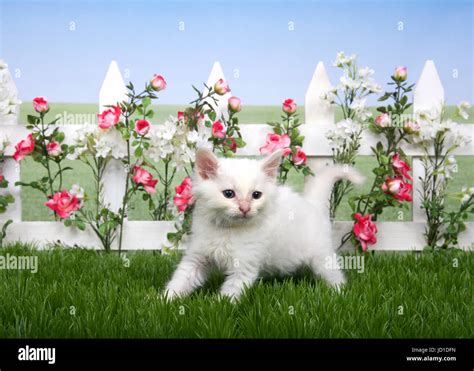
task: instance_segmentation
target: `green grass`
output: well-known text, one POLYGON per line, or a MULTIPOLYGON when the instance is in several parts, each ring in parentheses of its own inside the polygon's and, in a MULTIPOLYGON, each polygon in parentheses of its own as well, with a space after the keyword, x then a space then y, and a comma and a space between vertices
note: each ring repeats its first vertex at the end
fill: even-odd
MULTIPOLYGON (((91 123, 99 109, 98 104, 86 103, 50 103, 51 109, 47 116, 54 118, 58 115, 62 115, 67 114, 64 123, 67 123, 68 117, 74 116, 74 124, 79 124, 87 122, 91 123)), ((244 124, 256 124, 279 120, 282 112, 280 105, 271 105, 261 106, 245 105, 245 101, 243 108, 238 115, 240 122, 244 124)), ((162 105, 158 104, 153 106, 155 112, 154 123, 161 123, 171 115, 176 116, 177 111, 181 111, 188 105, 162 105)), ((27 123, 26 118, 28 114, 35 114, 31 102, 21 104, 20 117, 19 123, 27 123)), ((472 121, 472 120, 464 120, 454 116, 456 108, 455 106, 448 106, 445 113, 446 117, 461 123, 472 121)), ((304 106, 298 106, 297 113, 304 119, 304 106)), ((336 110, 335 115, 336 121, 342 119, 342 110, 336 110)), ((468 110, 471 118, 474 114, 474 106, 468 110)), ((375 114, 377 109, 371 107, 371 111, 375 114)))
POLYGON ((268 278, 259 282, 245 293, 240 302, 234 305, 226 300, 219 301, 215 293, 224 278, 215 271, 206 286, 187 298, 171 303, 164 302, 157 298, 179 260, 179 256, 164 256, 154 252, 129 252, 130 266, 126 267, 117 255, 79 249, 69 250, 55 249, 40 251, 23 246, 11 246, 0 250, 0 254, 38 255, 38 272, 34 274, 28 271, 0 270, 0 338, 52 338, 56 337, 117 338, 250 338, 254 337, 313 338, 344 338, 367 337, 385 338, 472 337, 474 321, 472 307, 472 270, 474 259, 472 254, 460 251, 424 252, 418 260, 413 253, 383 253, 366 255, 364 274, 353 270, 347 271, 348 283, 340 295, 333 291, 305 270, 293 278, 268 278))

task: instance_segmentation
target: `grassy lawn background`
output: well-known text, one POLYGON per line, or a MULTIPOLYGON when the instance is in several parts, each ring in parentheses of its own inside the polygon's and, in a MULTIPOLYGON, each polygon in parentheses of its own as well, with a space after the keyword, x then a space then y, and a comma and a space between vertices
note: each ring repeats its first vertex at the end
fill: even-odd
MULTIPOLYGON (((29 188, 25 188, 22 193, 22 209, 24 221, 47 220, 53 220, 49 209, 43 206, 44 201, 42 195, 38 192, 29 188)), ((99 105, 90 104, 51 103, 51 110, 49 115, 52 119, 58 114, 74 115, 82 123, 95 119, 95 115, 99 105)), ((238 113, 242 123, 263 123, 274 120, 278 120, 281 114, 281 106, 244 106, 242 112, 238 113)), ((474 161, 472 157, 458 157, 459 171, 449 188, 449 192, 459 192, 463 185, 474 185, 474 174, 473 170, 474 161)), ((68 173, 65 178, 65 188, 70 187, 73 183, 78 183, 85 188, 89 195, 93 195, 94 189, 88 167, 77 161, 66 164, 73 167, 74 171, 68 173)), ((371 172, 375 160, 368 156, 361 156, 357 161, 357 167, 368 179, 363 186, 356 188, 354 192, 366 192, 370 187, 373 176, 371 172)), ((131 220, 149 220, 150 218, 146 203, 142 202, 140 197, 136 197, 131 204, 129 216, 131 220)), ((27 157, 22 163, 22 181, 29 181, 41 177, 43 173, 41 168, 27 157)), ((171 114, 175 115, 184 106, 172 105, 159 105, 154 107, 156 115, 152 122, 161 123, 171 114)), ((348 203, 344 199, 337 213, 337 220, 349 220, 351 212, 348 203)), ((292 173, 289 180, 289 184, 299 191, 303 189, 303 177, 296 173, 292 173)), ((21 109, 20 122, 26 122, 26 115, 35 113, 30 103, 23 103, 21 109)), ((398 220, 398 209, 393 208, 385 211, 379 220, 398 220)), ((455 111, 455 106, 449 106, 446 111, 447 118, 453 116, 455 111)), ((407 221, 411 220, 411 210, 403 210, 403 218, 407 221)), ((447 206, 449 210, 457 205, 457 200, 448 199, 447 206)), ((297 109, 299 114, 304 118, 304 106, 297 109)), ((184 172, 175 178, 178 184, 184 176, 184 172)), ((336 111, 336 119, 340 119, 342 115, 340 111, 336 111)), ((474 114, 474 108, 471 108, 471 114, 474 114)), ((470 215, 471 220, 474 220, 474 215, 470 215)), ((161 188, 158 184, 158 193, 161 188)))
POLYGON ((38 273, 15 270, 0 270, 0 295, 2 302, 0 309, 0 337, 62 338, 67 337, 96 338, 122 337, 141 338, 232 338, 236 337, 331 338, 373 337, 378 338, 426 338, 473 337, 472 284, 471 272, 474 261, 473 254, 459 251, 425 252, 418 259, 414 253, 394 253, 366 254, 364 274, 351 269, 347 271, 348 283, 339 295, 305 270, 295 277, 283 279, 272 277, 261 281, 248 291, 237 305, 218 300, 216 292, 224 277, 215 271, 206 286, 187 298, 171 303, 166 303, 157 298, 179 260, 179 256, 164 256, 154 252, 129 252, 130 266, 126 267, 117 255, 79 249, 39 251, 17 245, 0 250, 0 254, 23 255, 38 255, 38 273))
MULTIPOLYGON (((65 112, 69 115, 83 115, 81 116, 76 116, 79 121, 73 123, 78 124, 87 122, 92 123, 91 120, 96 120, 96 116, 99 108, 98 104, 86 103, 50 103, 51 108, 48 117, 55 118, 58 114, 63 116, 65 112)), ((271 121, 279 120, 282 112, 281 106, 277 105, 260 106, 246 105, 244 101, 242 111, 237 115, 241 124, 259 124, 271 121)), ((182 105, 152 105, 155 115, 152 121, 154 123, 161 123, 171 115, 176 116, 177 112, 182 110, 188 106, 184 104, 182 105)), ((465 120, 453 116, 456 110, 456 106, 448 106, 445 113, 446 117, 460 123, 472 122, 474 119, 474 107, 469 108, 470 120, 465 120)), ((26 118, 28 114, 35 114, 31 102, 21 104, 20 117, 20 123, 27 123, 26 118)), ((304 106, 300 105, 296 111, 304 121, 304 106)), ((336 122, 342 118, 342 110, 336 110, 335 115, 336 122)), ((374 106, 371 110, 375 115, 376 111, 374 106)))

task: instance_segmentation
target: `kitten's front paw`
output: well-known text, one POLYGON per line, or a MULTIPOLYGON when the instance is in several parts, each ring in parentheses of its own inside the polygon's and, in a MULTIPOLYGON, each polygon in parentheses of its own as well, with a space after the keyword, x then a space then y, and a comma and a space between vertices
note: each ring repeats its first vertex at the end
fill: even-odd
POLYGON ((234 304, 238 302, 240 295, 240 293, 230 292, 222 290, 221 290, 218 296, 219 301, 224 300, 228 300, 232 303, 234 304))

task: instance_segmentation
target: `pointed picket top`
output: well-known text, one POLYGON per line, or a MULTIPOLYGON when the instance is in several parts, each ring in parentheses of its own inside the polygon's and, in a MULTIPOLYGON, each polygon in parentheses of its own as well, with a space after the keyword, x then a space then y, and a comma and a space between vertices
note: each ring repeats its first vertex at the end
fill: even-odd
POLYGON ((18 98, 18 90, 11 74, 6 63, 2 60, 0 60, 0 100, 8 104, 2 105, 2 109, 0 111, 0 123, 7 125, 14 125, 18 123, 19 109, 20 102, 18 98))
MULTIPOLYGON (((220 64, 217 60, 213 65, 207 81, 207 86, 212 87, 220 78, 227 82, 220 64)), ((231 96, 230 92, 220 96, 216 95, 214 96, 218 102, 217 107, 212 100, 209 100, 209 104, 211 104, 217 112, 218 118, 222 113, 226 114, 227 110, 228 100, 231 96)))
POLYGON ((107 71, 106 75, 100 90, 99 95, 99 101, 100 111, 104 110, 105 106, 110 105, 114 105, 119 102, 126 100, 126 96, 127 90, 119 68, 117 62, 114 60, 112 60, 107 71))
POLYGON ((444 103, 444 89, 434 63, 432 60, 427 60, 423 68, 422 72, 414 90, 413 109, 415 113, 426 112, 442 114, 441 113, 444 103))
MULTIPOLYGON (((111 159, 107 165, 102 177, 102 184, 104 184, 104 192, 103 196, 104 202, 112 211, 117 212, 121 206, 124 194, 125 184, 127 175, 122 163, 120 160, 111 159)), ((100 112, 104 111, 106 105, 114 105, 127 99, 126 93, 127 93, 126 87, 117 63, 114 59, 110 64, 99 93, 99 100, 100 112)), ((119 136, 115 139, 118 145, 124 144, 119 142, 124 140, 119 136)))
POLYGON ((332 88, 332 86, 328 76, 323 61, 318 62, 318 63, 305 96, 305 124, 334 124, 334 108, 321 98, 321 96, 332 88))

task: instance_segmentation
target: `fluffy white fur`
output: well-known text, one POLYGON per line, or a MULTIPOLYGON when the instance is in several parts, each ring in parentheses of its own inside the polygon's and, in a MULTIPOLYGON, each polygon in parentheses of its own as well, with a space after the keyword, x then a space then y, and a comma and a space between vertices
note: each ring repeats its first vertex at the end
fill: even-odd
POLYGON ((193 182, 193 190, 196 200, 189 246, 166 289, 166 294, 169 299, 187 295, 204 284, 210 268, 215 265, 227 275, 219 294, 237 300, 245 288, 252 285, 260 275, 267 273, 290 273, 303 266, 308 266, 332 286, 338 288, 346 282, 341 269, 325 269, 325 258, 334 254, 331 236, 331 225, 328 213, 328 202, 334 181, 345 178, 355 183, 361 183, 363 179, 354 169, 335 166, 320 171, 306 186, 306 192, 301 196, 285 186, 277 186, 276 176, 282 153, 277 152, 262 160, 242 159, 218 159, 209 151, 199 149, 196 160, 196 172, 193 182), (234 190, 235 197, 229 199, 223 196, 223 190, 234 190), (252 194, 256 191, 262 192, 260 199, 253 199, 252 194))

